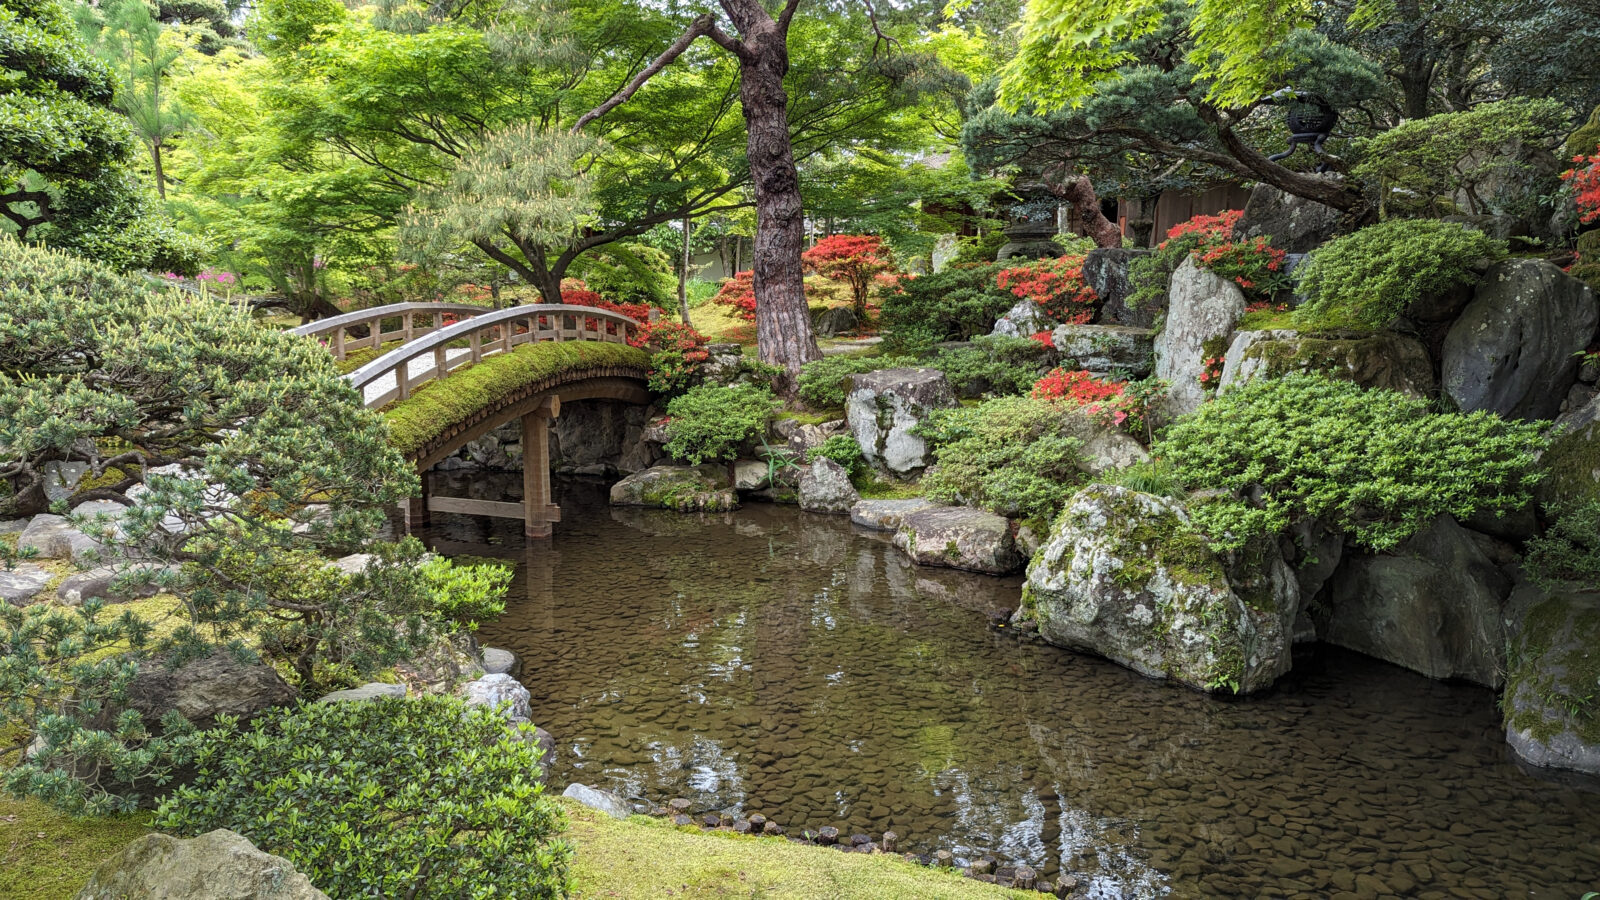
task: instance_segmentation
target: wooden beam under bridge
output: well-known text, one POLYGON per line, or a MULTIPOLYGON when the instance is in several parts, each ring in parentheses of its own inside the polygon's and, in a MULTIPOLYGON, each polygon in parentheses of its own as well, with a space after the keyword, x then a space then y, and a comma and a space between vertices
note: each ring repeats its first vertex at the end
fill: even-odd
POLYGON ((560 507, 552 503, 549 456, 549 422, 560 415, 560 396, 552 395, 547 397, 535 408, 521 418, 521 439, 523 451, 523 503, 425 495, 419 511, 524 519, 524 534, 531 538, 547 538, 553 534, 553 524, 561 520, 560 507))

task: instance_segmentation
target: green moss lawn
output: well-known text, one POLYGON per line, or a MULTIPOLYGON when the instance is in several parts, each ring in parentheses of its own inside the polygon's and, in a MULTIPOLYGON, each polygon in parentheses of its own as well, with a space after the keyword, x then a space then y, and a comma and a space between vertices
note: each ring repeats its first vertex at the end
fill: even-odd
MULTIPOLYGON (((636 816, 625 823, 562 799, 571 820, 567 836, 577 849, 574 872, 579 900, 657 900, 664 897, 781 900, 1015 900, 1038 894, 1005 890, 949 873, 907 863, 896 856, 852 854, 792 843, 780 838, 758 838, 706 833, 636 816)), ((146 815, 74 821, 36 802, 0 798, 0 900, 62 900, 73 897, 103 860, 148 830, 146 815)))

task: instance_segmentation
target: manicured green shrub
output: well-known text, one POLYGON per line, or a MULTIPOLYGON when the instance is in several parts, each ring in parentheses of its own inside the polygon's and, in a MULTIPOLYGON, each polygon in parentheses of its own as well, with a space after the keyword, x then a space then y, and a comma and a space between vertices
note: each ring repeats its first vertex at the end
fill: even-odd
POLYGON ((798 380, 798 398, 813 409, 839 409, 845 405, 850 388, 850 376, 885 369, 920 365, 914 357, 834 355, 820 358, 804 365, 798 380))
POLYGON ((829 459, 843 467, 854 481, 870 473, 870 469, 858 442, 851 435, 832 435, 821 444, 809 450, 806 457, 807 463, 822 458, 829 459))
POLYGON ((1051 403, 1023 397, 1005 397, 974 406, 937 410, 917 428, 933 449, 936 465, 925 474, 922 483, 925 495, 936 500, 977 505, 1006 516, 1051 521, 1083 479, 1080 469, 1082 440, 1074 426, 1075 419, 1051 403))
POLYGON ((1574 500, 1555 504, 1550 510, 1553 520, 1547 532, 1528 541, 1525 567, 1533 581, 1543 587, 1552 587, 1562 582, 1574 582, 1589 585, 1600 584, 1600 500, 1591 499, 1583 501, 1574 500))
POLYGON ((888 349, 898 352, 921 353, 940 341, 963 340, 989 332, 998 318, 1017 303, 1017 297, 997 285, 998 273, 1008 267, 1000 264, 952 265, 937 273, 901 279, 883 298, 880 318, 888 349))
POLYGON ((1291 375, 1278 379, 1256 381, 1220 397, 1170 425, 1152 449, 1152 455, 1174 466, 1185 489, 1220 493, 1192 508, 1194 520, 1220 548, 1238 549, 1254 536, 1281 532, 1296 521, 1315 518, 1367 548, 1381 550, 1393 547, 1444 512, 1462 519, 1479 510, 1505 514, 1529 502, 1535 454, 1545 445, 1537 424, 1508 422, 1488 413, 1431 413, 1427 402, 1387 390, 1370 390, 1317 375, 1291 375))
POLYGON ((440 557, 432 557, 421 564, 418 569, 432 600, 432 607, 441 619, 475 631, 479 622, 499 616, 505 609, 504 597, 513 577, 511 566, 495 563, 465 564, 440 557))
POLYGON ((1478 277, 1473 267, 1483 260, 1504 257, 1507 245, 1463 225, 1430 220, 1390 220, 1336 239, 1313 252, 1301 271, 1300 289, 1308 301, 1295 312, 1294 320, 1300 327, 1378 329, 1386 326, 1415 302, 1474 283, 1478 277))
POLYGON ((557 836, 566 826, 561 808, 545 795, 537 767, 542 752, 510 731, 503 713, 443 696, 309 705, 270 712, 241 732, 228 726, 203 733, 196 742, 196 780, 172 793, 155 813, 155 827, 189 836, 224 827, 242 834, 264 851, 285 857, 332 898, 381 897, 446 898, 481 897, 555 898, 567 896, 572 847, 557 836))
POLYGON ((1016 395, 1028 392, 1036 380, 1049 369, 1053 352, 1034 340, 997 335, 983 335, 973 338, 970 346, 941 351, 925 362, 918 364, 943 371, 959 396, 967 397, 1016 395))
POLYGON ((777 407, 777 402, 769 390, 749 384, 737 384, 727 387, 704 385, 692 389, 668 403, 667 443, 663 447, 672 457, 697 465, 707 461, 728 461, 736 458, 744 445, 763 438, 777 407))

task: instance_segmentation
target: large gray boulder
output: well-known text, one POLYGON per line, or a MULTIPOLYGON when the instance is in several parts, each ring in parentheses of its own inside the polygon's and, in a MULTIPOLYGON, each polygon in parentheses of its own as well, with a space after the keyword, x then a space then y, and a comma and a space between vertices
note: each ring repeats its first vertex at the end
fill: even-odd
POLYGON ((847 422, 867 461, 897 474, 916 473, 929 464, 927 445, 923 438, 912 433, 912 429, 922 422, 932 410, 957 406, 958 400, 945 375, 936 369, 906 368, 884 370, 852 376, 852 388, 847 401, 847 422))
POLYGON ((1595 295, 1587 285, 1546 261, 1521 259, 1499 263, 1489 269, 1470 302, 1444 338, 1441 380, 1445 395, 1462 411, 1486 410, 1514 419, 1554 419, 1578 375, 1577 353, 1594 341, 1600 314, 1595 295))
POLYGON ((1496 688, 1501 684, 1506 638, 1502 607, 1512 587, 1509 577, 1485 554, 1480 542, 1448 516, 1442 516, 1429 526, 1388 554, 1348 554, 1332 579, 1329 600, 1318 616, 1318 633, 1328 642, 1385 660, 1436 679, 1458 678, 1496 688))
POLYGON ((1020 338, 1026 338, 1038 332, 1050 330, 1056 324, 1034 300, 1023 298, 997 320, 991 332, 992 335, 1020 338))
POLYGON ((1600 699, 1595 698, 1600 682, 1600 592, 1568 590, 1550 593, 1531 606, 1514 627, 1503 707, 1507 741, 1518 757, 1531 765, 1574 770, 1600 776, 1600 699))
POLYGON ((611 486, 610 501, 612 505, 657 507, 682 511, 725 511, 737 508, 738 502, 727 466, 711 464, 696 466, 657 466, 632 474, 611 486))
POLYGON ((1196 410, 1207 399, 1207 386, 1200 378, 1207 370, 1206 359, 1224 357, 1235 329, 1245 312, 1246 300, 1236 283, 1196 266, 1192 259, 1186 259, 1172 276, 1168 314, 1163 330, 1156 340, 1154 374, 1170 384, 1168 411, 1175 416, 1196 410))
POLYGON ((1289 253, 1308 253, 1339 234, 1342 229, 1343 214, 1336 209, 1315 201, 1296 196, 1265 184, 1258 184, 1252 191, 1234 233, 1235 240, 1246 240, 1262 236, 1268 237, 1274 247, 1289 253))
POLYGON ((805 511, 846 515, 860 498, 845 469, 833 460, 820 458, 801 470, 798 486, 799 505, 805 511))
POLYGON ((855 524, 874 531, 897 531, 906 515, 938 506, 936 502, 923 498, 912 498, 896 500, 860 500, 851 507, 850 512, 851 521, 855 524))
POLYGON ((624 820, 628 818, 631 812, 626 800, 616 793, 578 783, 572 783, 563 791, 562 796, 604 813, 614 818, 624 820))
POLYGON ((144 660, 127 688, 127 705, 141 714, 148 725, 155 725, 169 710, 175 710, 198 727, 209 728, 221 714, 247 721, 273 707, 291 704, 298 694, 268 664, 242 662, 229 652, 219 651, 207 657, 189 662, 177 668, 168 668, 162 660, 144 660))
POLYGON ((893 539, 893 544, 919 565, 939 566, 996 575, 1010 574, 1020 569, 1025 561, 1017 548, 1007 518, 984 511, 966 507, 936 507, 905 514, 893 539))
POLYGON ((28 526, 18 537, 18 550, 35 549, 39 558, 56 559, 69 559, 78 563, 92 562, 102 554, 103 549, 99 543, 71 525, 66 517, 52 514, 41 514, 33 517, 28 526))
POLYGON ((520 663, 516 655, 512 651, 500 648, 484 647, 481 652, 481 663, 485 674, 501 674, 514 676, 520 667, 520 663))
POLYGON ((1370 388, 1385 388, 1423 399, 1434 397, 1435 387, 1432 366, 1425 348, 1417 340, 1388 331, 1340 336, 1309 334, 1290 330, 1241 331, 1232 337, 1217 390, 1221 394, 1261 378, 1278 378, 1288 374, 1315 372, 1370 388))
POLYGON ((1246 693, 1266 688, 1290 668, 1294 622, 1301 598, 1293 574, 1269 541, 1252 548, 1249 563, 1228 564, 1209 549, 1207 540, 1192 526, 1186 510, 1176 501, 1119 487, 1093 483, 1073 496, 1029 567, 1019 619, 1036 621, 1041 635, 1053 644, 1103 656, 1153 678, 1168 678, 1201 690, 1246 693), (1230 573, 1240 582, 1240 592, 1230 582, 1230 573))
POLYGON ((1131 309, 1125 304, 1133 289, 1128 275, 1132 261, 1151 253, 1146 249, 1096 248, 1086 255, 1082 268, 1084 282, 1095 291, 1102 304, 1097 319, 1098 323, 1146 328, 1150 328, 1159 314, 1164 310, 1166 304, 1153 301, 1131 309))
POLYGON ((468 705, 482 705, 494 708, 503 706, 503 711, 509 720, 515 723, 531 721, 531 692, 508 674, 487 675, 463 685, 460 690, 461 695, 468 705))
POLYGON ((1155 332, 1147 328, 1109 325, 1076 325, 1064 324, 1056 327, 1052 334, 1052 345, 1066 358, 1076 361, 1080 367, 1098 375, 1116 372, 1140 379, 1153 371, 1155 332))
POLYGON ((846 306, 828 308, 817 319, 815 328, 817 336, 828 337, 835 337, 855 330, 859 325, 859 320, 852 308, 846 306))
POLYGON ((1551 429, 1552 442, 1541 458, 1541 467, 1547 475, 1536 489, 1539 500, 1547 506, 1557 501, 1578 502, 1600 499, 1600 398, 1551 429))
POLYGON ((165 834, 148 834, 129 843, 120 853, 100 865, 86 886, 77 893, 76 900, 305 900, 328 900, 327 895, 313 886, 288 860, 261 851, 243 836, 223 828, 184 841, 165 834))

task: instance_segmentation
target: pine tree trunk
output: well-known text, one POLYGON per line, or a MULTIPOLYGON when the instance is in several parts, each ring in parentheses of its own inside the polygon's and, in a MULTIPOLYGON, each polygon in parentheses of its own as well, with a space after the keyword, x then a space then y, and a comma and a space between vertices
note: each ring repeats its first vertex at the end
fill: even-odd
POLYGON ((784 368, 786 374, 776 386, 781 393, 792 394, 801 365, 821 356, 813 331, 804 292, 802 265, 804 212, 787 119, 787 96, 782 83, 789 64, 785 35, 765 12, 755 21, 739 22, 746 51, 741 57, 741 100, 748 131, 747 150, 756 200, 757 224, 753 255, 758 350, 761 361, 784 368))
POLYGON ((159 140, 151 143, 151 150, 154 178, 158 191, 158 195, 162 202, 166 200, 164 171, 162 159, 162 148, 159 140))

